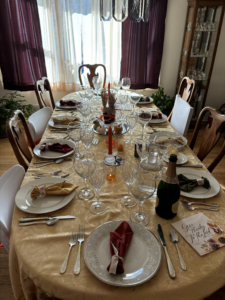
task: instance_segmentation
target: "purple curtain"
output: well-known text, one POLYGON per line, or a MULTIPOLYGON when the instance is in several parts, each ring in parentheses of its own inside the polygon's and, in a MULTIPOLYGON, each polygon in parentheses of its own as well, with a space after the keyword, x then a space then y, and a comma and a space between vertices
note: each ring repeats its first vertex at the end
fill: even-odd
POLYGON ((25 91, 34 90, 35 81, 40 79, 43 76, 47 76, 41 36, 41 30, 39 20, 38 9, 36 0, 0 0, 0 67, 2 72, 4 85, 5 89, 25 91))
POLYGON ((128 19, 122 24, 122 49, 121 72, 121 78, 128 77, 131 79, 131 89, 158 88, 158 82, 162 58, 166 15, 167 7, 167 0, 150 0, 150 13, 148 22, 132 22, 128 19))

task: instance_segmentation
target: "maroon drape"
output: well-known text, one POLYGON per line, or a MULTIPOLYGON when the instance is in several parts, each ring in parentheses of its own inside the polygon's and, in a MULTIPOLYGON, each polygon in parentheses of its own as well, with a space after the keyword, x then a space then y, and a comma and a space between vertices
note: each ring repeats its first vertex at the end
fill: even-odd
POLYGON ((38 12, 37 1, 35 0, 0 0, 0 67, 2 72, 4 85, 4 89, 18 90, 23 91, 34 90, 34 85, 35 81, 40 79, 43 76, 47 76, 41 36, 41 31, 38 12))
POLYGON ((131 79, 131 89, 158 88, 158 82, 162 58, 166 15, 167 7, 167 0, 150 0, 150 13, 148 22, 131 22, 128 18, 122 25, 122 48, 121 71, 121 78, 128 77, 131 79))

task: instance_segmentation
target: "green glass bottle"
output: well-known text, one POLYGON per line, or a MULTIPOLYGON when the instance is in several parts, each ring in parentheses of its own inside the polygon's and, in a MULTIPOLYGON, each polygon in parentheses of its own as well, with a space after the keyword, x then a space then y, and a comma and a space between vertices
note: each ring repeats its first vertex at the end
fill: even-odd
POLYGON ((165 219, 171 219, 177 215, 178 207, 179 203, 180 193, 179 181, 176 174, 176 165, 177 157, 175 154, 171 154, 169 159, 169 163, 167 171, 163 176, 158 186, 157 193, 156 201, 156 205, 155 209, 157 214, 161 217, 165 219))

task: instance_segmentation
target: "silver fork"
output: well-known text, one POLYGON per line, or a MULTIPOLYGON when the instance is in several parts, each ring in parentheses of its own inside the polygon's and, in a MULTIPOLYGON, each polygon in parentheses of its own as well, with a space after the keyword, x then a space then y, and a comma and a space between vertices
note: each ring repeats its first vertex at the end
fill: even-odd
POLYGON ((77 235, 78 235, 79 249, 75 265, 74 269, 74 273, 75 275, 79 275, 80 273, 80 256, 81 248, 81 244, 84 240, 85 232, 85 226, 79 225, 79 231, 77 235))
POLYGON ((43 175, 47 174, 56 175, 60 173, 61 172, 63 171, 61 170, 53 172, 49 172, 45 173, 47 172, 43 173, 38 173, 38 172, 31 174, 34 176, 43 175))
POLYGON ((76 245, 77 239, 77 234, 74 232, 72 232, 69 243, 70 247, 66 257, 62 265, 60 270, 60 274, 64 274, 67 268, 68 261, 70 253, 72 247, 76 245))

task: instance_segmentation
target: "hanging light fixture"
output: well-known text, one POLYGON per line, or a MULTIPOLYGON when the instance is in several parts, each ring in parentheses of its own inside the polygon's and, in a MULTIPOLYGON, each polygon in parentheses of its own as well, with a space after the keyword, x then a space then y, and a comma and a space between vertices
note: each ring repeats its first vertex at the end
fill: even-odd
POLYGON ((128 16, 130 20, 134 22, 138 22, 142 21, 144 22, 148 22, 149 18, 150 6, 150 0, 100 0, 100 19, 103 21, 109 21, 113 18, 118 22, 122 22, 126 20, 128 16))

